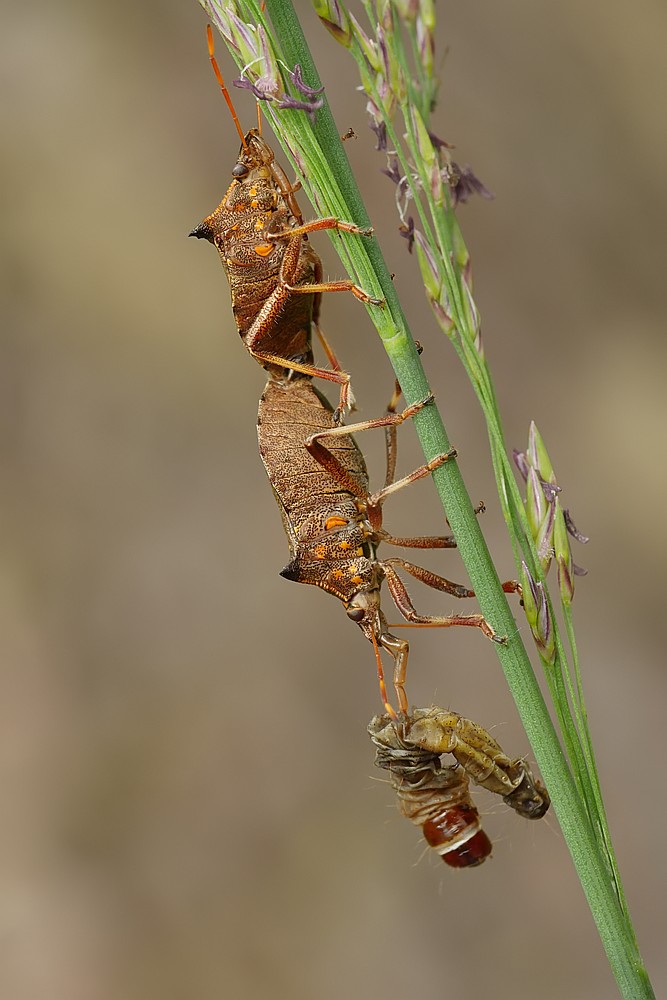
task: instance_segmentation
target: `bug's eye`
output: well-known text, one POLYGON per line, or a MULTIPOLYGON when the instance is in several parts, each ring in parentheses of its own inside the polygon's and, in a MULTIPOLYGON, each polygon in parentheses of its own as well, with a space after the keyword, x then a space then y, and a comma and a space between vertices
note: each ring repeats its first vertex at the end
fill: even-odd
POLYGON ((353 607, 348 609, 347 610, 347 614, 350 619, 355 622, 360 623, 363 619, 365 615, 365 609, 357 607, 353 607))
POLYGON ((239 162, 234 167, 232 171, 232 176, 237 179, 245 178, 249 173, 249 167, 243 163, 239 162))

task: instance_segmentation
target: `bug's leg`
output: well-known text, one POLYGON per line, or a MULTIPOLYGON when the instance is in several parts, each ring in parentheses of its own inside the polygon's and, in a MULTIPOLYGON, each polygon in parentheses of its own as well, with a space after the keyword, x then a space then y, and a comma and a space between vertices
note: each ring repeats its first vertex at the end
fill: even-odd
MULTIPOLYGON (((454 583, 424 568, 397 557, 390 557, 382 562, 383 568, 386 564, 399 566, 415 578, 434 589, 446 592, 458 598, 469 598, 475 596, 475 591, 460 584, 454 583)), ((502 582, 501 587, 505 593, 518 593, 521 598, 522 593, 520 584, 516 581, 511 580, 502 582)))
MULTIPOLYGON (((425 536, 405 537, 393 536, 381 528, 376 527, 376 532, 379 540, 400 547, 427 549, 438 548, 456 548, 456 542, 452 536, 425 536)), ((397 455, 397 430, 395 424, 385 428, 386 446, 386 473, 384 485, 385 489, 394 484, 397 455)), ((393 394, 387 408, 387 413, 395 413, 402 393, 398 380, 396 380, 393 394)))
POLYGON ((346 279, 324 282, 316 284, 290 285, 285 286, 291 294, 312 294, 316 293, 321 294, 327 292, 350 292, 360 301, 369 304, 379 306, 383 305, 384 300, 372 296, 351 281, 346 279))
MULTIPOLYGON (((433 627, 441 627, 466 626, 479 628, 485 636, 495 642, 504 643, 508 639, 497 635, 491 626, 481 614, 442 616, 432 616, 420 615, 415 609, 405 586, 394 569, 390 561, 381 561, 380 564, 384 572, 390 592, 398 610, 410 624, 433 627)), ((443 590, 455 596, 472 596, 473 592, 419 567, 412 566, 410 571, 421 570, 422 575, 417 578, 439 590, 443 590), (455 592, 460 587, 462 593, 455 592)), ((393 560, 406 567, 402 560, 393 560)))
POLYGON ((396 546, 406 548, 429 549, 456 548, 457 544, 453 536, 419 536, 407 537, 393 536, 381 528, 376 530, 377 540, 396 546))
MULTIPOLYGON (((395 476, 397 457, 397 430, 395 425, 391 425, 385 428, 386 458, 386 473, 384 486, 388 487, 394 482, 395 476)), ((395 388, 387 408, 387 413, 395 413, 401 396, 402 392, 399 382, 395 379, 395 388)))
MULTIPOLYGON (((453 548, 457 546, 453 536, 429 536, 401 537, 393 536, 379 528, 378 533, 384 542, 398 546, 414 548, 453 548)), ((385 427, 386 445, 386 472, 384 490, 395 485, 395 475, 397 455, 397 433, 396 424, 385 427)), ((387 408, 387 413, 395 413, 402 393, 400 383, 396 379, 394 392, 387 408)), ((480 502, 474 509, 476 516, 486 510, 484 503, 480 502)), ((371 495, 369 502, 377 501, 378 496, 383 497, 390 494, 380 490, 380 494, 371 495)), ((409 477, 403 486, 416 480, 409 477)), ((423 353, 421 346, 417 345, 419 354, 423 353)), ((453 457, 450 452, 448 456, 453 457)))
MULTIPOLYGON (((386 714, 395 722, 407 715, 409 706, 407 696, 405 692, 405 669, 398 678, 396 665, 393 682, 399 708, 399 715, 389 703, 378 640, 373 632, 370 637, 374 648, 376 658, 377 672, 381 698, 386 714)), ((383 647, 388 648, 383 641, 384 636, 380 635, 379 640, 383 647)), ((407 663, 407 653, 405 659, 407 663)), ((395 665, 397 660, 395 656, 395 665)))
POLYGON ((384 487, 380 490, 368 496, 367 501, 369 508, 380 508, 389 496, 414 482, 429 475, 446 462, 457 457, 456 448, 438 455, 406 476, 384 487))
POLYGON ((433 400, 432 395, 406 408, 401 413, 395 413, 401 391, 397 381, 395 390, 386 412, 382 417, 334 428, 311 436, 305 443, 307 450, 341 485, 359 499, 363 500, 368 512, 369 519, 380 540, 401 547, 426 549, 435 548, 455 548, 456 543, 452 536, 426 536, 404 537, 393 536, 381 529, 381 506, 389 495, 429 475, 447 461, 457 457, 455 448, 437 456, 398 481, 394 481, 396 458, 396 428, 433 400), (328 448, 322 442, 323 438, 348 435, 376 428, 384 428, 386 432, 387 468, 384 487, 376 493, 364 496, 358 485, 328 448))
POLYGON ((382 631, 377 638, 373 637, 373 643, 377 650, 377 642, 392 655, 394 662, 393 677, 392 681, 398 704, 400 718, 405 718, 409 712, 409 703, 405 689, 409 651, 409 644, 407 640, 401 639, 386 631, 382 631))
POLYGON ((384 570, 397 566, 403 569, 421 582, 432 588, 460 599, 474 597, 474 591, 464 585, 449 580, 424 568, 397 557, 392 557, 382 560, 381 564, 384 570))
MULTIPOLYGON (((332 230, 343 231, 366 237, 372 234, 372 228, 365 228, 330 217, 309 222, 290 229, 276 231, 266 234, 269 241, 289 239, 290 243, 293 237, 301 237, 315 231, 332 230)), ((378 306, 383 304, 383 300, 373 297, 350 280, 325 281, 317 280, 313 283, 293 285, 286 275, 283 279, 288 291, 293 294, 320 294, 327 292, 349 291, 360 301, 378 306)), ((302 240, 299 239, 299 248, 302 240)))
MULTIPOLYGON (((346 489, 359 499, 368 500, 366 496, 349 474, 328 448, 322 443, 321 439, 349 435, 376 428, 397 427, 412 416, 433 400, 433 396, 429 395, 425 399, 407 407, 401 413, 387 412, 384 416, 322 431, 307 438, 305 442, 305 447, 317 462, 324 468, 346 489)), ((426 475, 452 455, 448 453, 446 457, 441 455, 432 463, 432 469, 425 466, 416 470, 417 474, 387 488, 391 491, 426 475)))
MULTIPOLYGON (((319 306, 321 295, 315 295, 313 309, 313 322, 318 339, 326 355, 332 370, 345 374, 339 361, 318 323, 317 318, 319 318, 319 306)), ((348 381, 345 387, 346 398, 343 403, 343 393, 341 390, 341 396, 338 407, 334 412, 334 423, 337 425, 341 424, 344 405, 350 411, 356 410, 356 401, 347 375, 348 381)))
POLYGON ((342 231, 365 237, 370 237, 373 232, 373 227, 361 227, 353 223, 346 222, 333 217, 325 217, 300 224, 295 227, 272 233, 269 237, 271 239, 281 239, 287 236, 304 235, 317 231, 334 230, 342 231))
MULTIPOLYGON (((376 428, 384 428, 388 431, 387 442, 387 470, 384 487, 375 493, 363 497, 368 511, 369 519, 374 528, 379 530, 381 523, 381 506, 389 495, 427 476, 447 461, 457 457, 455 448, 437 456, 398 481, 394 481, 396 454, 395 429, 433 401, 433 394, 409 406, 399 413, 394 412, 401 392, 397 382, 394 395, 384 416, 320 432, 306 439, 305 445, 311 455, 347 489, 361 499, 358 487, 351 485, 351 479, 326 446, 321 443, 321 439, 355 433, 376 428)), ((452 540, 445 536, 428 539, 424 537, 413 539, 397 539, 392 543, 408 547, 429 548, 453 547, 452 540)), ((392 541, 392 535, 383 536, 384 540, 392 541)))
MULTIPOLYGON (((288 207, 290 214, 298 221, 299 225, 303 224, 303 217, 295 195, 300 190, 302 185, 300 181, 291 182, 282 167, 273 158, 269 168, 270 169, 273 179, 288 207)), ((259 113, 259 102, 257 106, 258 112, 258 124, 261 119, 259 113)))
POLYGON ((291 371, 295 371, 314 378, 319 378, 336 384, 340 386, 339 404, 338 408, 341 412, 345 409, 350 407, 350 398, 353 398, 350 387, 351 379, 349 374, 345 372, 321 368, 314 365, 310 365, 289 360, 268 352, 252 350, 249 351, 261 364, 273 364, 291 371))
MULTIPOLYGON (((394 482, 397 456, 397 435, 395 426, 390 426, 385 429, 386 441, 386 466, 385 487, 390 486, 394 482)), ((393 393, 387 408, 387 413, 395 413, 402 394, 402 389, 398 380, 396 379, 393 393)), ((414 341, 418 356, 422 354, 423 349, 419 341, 414 341)))
MULTIPOLYGON (((313 377, 317 377, 340 385, 339 412, 350 406, 351 393, 349 374, 342 370, 332 351, 328 350, 332 365, 332 370, 282 357, 274 352, 263 350, 261 345, 272 335, 293 289, 290 283, 296 276, 301 246, 300 237, 286 242, 280 273, 279 283, 264 304, 251 325, 244 335, 244 341, 248 350, 261 364, 272 364, 313 377)), ((310 294, 315 290, 315 304, 319 308, 317 291, 318 285, 296 286, 310 294)))

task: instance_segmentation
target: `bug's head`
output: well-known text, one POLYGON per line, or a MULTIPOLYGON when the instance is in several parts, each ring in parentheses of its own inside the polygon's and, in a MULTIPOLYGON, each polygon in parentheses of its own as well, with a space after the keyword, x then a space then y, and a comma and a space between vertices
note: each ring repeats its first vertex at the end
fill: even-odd
POLYGON ((358 624, 368 639, 372 641, 371 636, 379 637, 382 630, 380 618, 381 614, 380 605, 380 592, 379 587, 365 590, 361 590, 355 594, 346 606, 347 616, 353 621, 358 624))
POLYGON ((238 159, 232 170, 232 177, 238 181, 251 183, 258 180, 271 180, 271 167, 274 157, 273 152, 257 129, 251 129, 245 136, 239 152, 238 159))

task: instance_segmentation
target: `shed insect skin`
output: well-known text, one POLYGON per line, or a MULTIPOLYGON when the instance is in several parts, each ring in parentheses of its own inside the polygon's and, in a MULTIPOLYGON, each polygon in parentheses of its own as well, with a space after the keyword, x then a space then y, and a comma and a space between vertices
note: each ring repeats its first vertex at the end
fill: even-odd
POLYGON ((309 242, 308 234, 315 231, 336 230, 369 237, 373 230, 330 217, 305 222, 295 196, 300 184, 292 184, 275 158, 274 152, 256 128, 243 133, 214 56, 212 34, 208 28, 209 53, 214 71, 231 111, 241 139, 239 156, 232 170, 232 180, 220 204, 188 235, 208 240, 217 248, 230 285, 233 310, 238 330, 250 354, 271 374, 281 377, 289 370, 334 382, 340 386, 339 413, 351 403, 350 376, 342 370, 324 342, 333 369, 324 369, 314 365, 312 346, 312 326, 318 324, 321 297, 324 292, 349 291, 362 302, 381 305, 383 300, 374 298, 349 280, 324 281, 321 260, 309 242))
POLYGON ((528 819, 541 819, 550 807, 550 800, 545 787, 533 775, 523 759, 510 759, 485 729, 457 713, 434 707, 427 709, 415 709, 399 721, 387 714, 372 719, 367 730, 376 749, 376 766, 388 770, 391 784, 396 792, 401 813, 422 829, 425 839, 448 866, 456 868, 473 867, 483 863, 493 850, 491 842, 481 827, 480 817, 469 792, 469 779, 498 795, 521 816, 528 819), (453 766, 444 766, 440 757, 451 752, 457 763, 453 766))
POLYGON ((415 709, 404 727, 405 738, 412 744, 428 751, 440 754, 451 753, 475 783, 498 795, 522 817, 528 819, 541 819, 549 809, 550 798, 544 785, 534 777, 523 758, 510 758, 494 738, 483 727, 457 713, 433 706, 428 709, 415 709))

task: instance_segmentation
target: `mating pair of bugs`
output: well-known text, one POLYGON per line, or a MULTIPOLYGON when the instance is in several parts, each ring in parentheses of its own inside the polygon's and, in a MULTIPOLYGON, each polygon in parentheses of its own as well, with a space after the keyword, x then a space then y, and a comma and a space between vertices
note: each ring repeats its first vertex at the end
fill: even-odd
MULTIPOLYGON (((242 142, 230 185, 218 207, 190 235, 208 240, 217 247, 229 281, 236 326, 250 354, 266 369, 269 377, 259 405, 258 434, 260 453, 281 514, 291 558, 281 575, 290 580, 317 586, 341 599, 349 618, 357 623, 374 647, 387 724, 374 727, 372 738, 384 750, 380 766, 389 768, 395 787, 429 788, 436 799, 467 792, 467 780, 444 783, 433 759, 446 751, 412 741, 410 726, 415 722, 405 690, 409 643, 391 634, 379 600, 384 580, 399 611, 409 623, 440 627, 473 626, 495 641, 501 641, 482 615, 422 616, 415 609, 398 569, 433 588, 459 598, 475 596, 471 590, 399 557, 379 558, 376 549, 381 542, 404 548, 430 549, 456 546, 451 536, 394 537, 382 527, 382 507, 389 496, 455 457, 455 452, 444 453, 396 481, 396 428, 432 401, 430 396, 398 412, 400 390, 397 386, 385 416, 344 426, 341 418, 351 400, 350 381, 318 327, 322 294, 347 290, 362 302, 383 305, 349 280, 323 281, 321 260, 307 238, 314 231, 339 230, 367 238, 372 231, 331 217, 305 223, 295 196, 299 186, 290 182, 258 128, 244 134, 215 59, 211 28, 207 28, 210 60, 242 142), (352 434, 374 428, 386 429, 387 471, 383 488, 371 493, 365 460, 352 434), (380 650, 393 657, 393 680, 398 712, 388 702, 380 650), (339 405, 334 409, 311 381, 316 377, 339 385, 339 405), (313 328, 324 346, 331 368, 315 366, 312 339, 313 328), (406 772, 405 746, 415 750, 406 772)), ((520 787, 528 773, 524 765, 520 778, 516 768, 504 792, 520 787)), ((457 771, 480 778, 464 764, 457 771)), ((488 747, 497 746, 486 733, 488 747)), ((505 589, 516 590, 516 584, 507 583, 505 589)))

